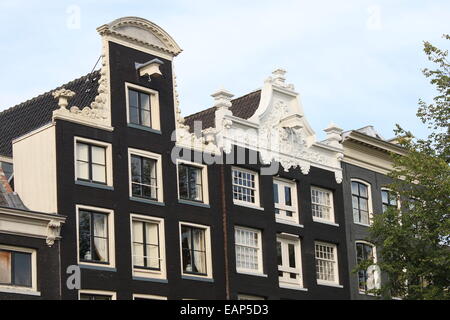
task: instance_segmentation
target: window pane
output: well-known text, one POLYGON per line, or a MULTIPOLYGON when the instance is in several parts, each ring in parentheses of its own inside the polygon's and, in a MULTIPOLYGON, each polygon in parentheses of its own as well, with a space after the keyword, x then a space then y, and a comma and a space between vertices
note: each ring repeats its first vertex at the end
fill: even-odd
POLYGON ((30 287, 32 286, 31 259, 31 253, 20 253, 16 252, 13 254, 14 262, 14 284, 18 286, 30 287))
POLYGON ((136 242, 143 243, 143 222, 137 221, 133 221, 133 242, 136 242))
POLYGON ((142 106, 140 106, 142 110, 146 110, 149 111, 150 109, 150 97, 149 95, 144 93, 140 93, 141 105, 142 106))
POLYGON ((91 260, 92 258, 90 238, 91 238, 91 217, 88 212, 80 211, 79 216, 79 248, 80 252, 79 252, 81 260, 91 260))
POLYGON ((143 177, 142 179, 144 184, 150 185, 154 182, 156 182, 156 160, 151 159, 143 158, 143 177))
POLYGON ((194 261, 194 265, 193 272, 202 273, 200 274, 205 274, 207 273, 206 266, 206 252, 202 251, 194 251, 193 254, 194 261))
POLYGON ((135 107, 130 107, 130 123, 135 124, 139 124, 139 109, 135 107))
POLYGON ((94 214, 94 236, 99 237, 103 237, 103 238, 107 237, 107 216, 104 214, 94 214))
POLYGON ((188 197, 187 178, 187 167, 183 165, 179 165, 178 169, 179 177, 179 188, 180 198, 185 199, 189 198, 188 197))
POLYGON ((129 103, 130 107, 138 107, 138 92, 137 92, 133 90, 129 90, 128 92, 129 96, 129 103))
POLYGON ((295 246, 293 244, 289 243, 288 246, 289 261, 289 265, 291 268, 295 268, 296 267, 295 254, 295 246))
POLYGON ((352 194, 359 195, 359 191, 358 184, 357 182, 352 182, 351 185, 352 194))
POLYGON ((159 247, 154 245, 147 245, 147 266, 151 268, 158 269, 160 268, 159 259, 159 247))
POLYGON ((144 261, 144 244, 138 243, 134 243, 133 246, 133 265, 136 266, 144 267, 145 266, 144 261))
POLYGON ((106 165, 105 152, 105 148, 96 146, 92 146, 92 162, 96 164, 106 165))
POLYGON ((77 161, 77 178, 80 179, 89 180, 89 166, 88 162, 85 162, 77 161))
POLYGON ((382 201, 383 203, 387 203, 389 202, 389 198, 388 193, 387 191, 383 191, 381 192, 382 196, 382 201))
POLYGON ((284 189, 285 193, 285 204, 288 206, 292 206, 291 192, 291 188, 287 186, 286 185, 284 189))
POLYGON ((98 237, 94 238, 94 255, 93 260, 101 262, 107 262, 108 260, 108 246, 107 239, 101 238, 96 238, 98 237))
POLYGON ((87 144, 79 143, 77 143, 77 153, 76 158, 77 160, 81 160, 87 162, 89 161, 89 150, 88 152, 89 147, 87 144))
POLYGON ((93 164, 92 167, 92 180, 96 182, 106 183, 106 167, 102 165, 93 164))
POLYGON ((0 283, 5 284, 10 284, 11 282, 11 253, 9 252, 4 251, 0 251, 0 283))
POLYGON ((279 241, 277 241, 277 258, 278 264, 280 267, 283 263, 282 262, 282 243, 279 241))
POLYGON ((368 189, 366 185, 360 184, 359 185, 360 196, 366 198, 368 197, 368 189))
POLYGON ((142 110, 141 111, 141 125, 149 127, 151 127, 151 115, 150 111, 142 110))
POLYGON ((273 190, 274 202, 275 204, 279 203, 278 185, 279 184, 274 183, 273 186, 273 190))
POLYGON ((132 182, 142 183, 141 174, 141 162, 140 157, 132 155, 131 158, 131 168, 132 182))

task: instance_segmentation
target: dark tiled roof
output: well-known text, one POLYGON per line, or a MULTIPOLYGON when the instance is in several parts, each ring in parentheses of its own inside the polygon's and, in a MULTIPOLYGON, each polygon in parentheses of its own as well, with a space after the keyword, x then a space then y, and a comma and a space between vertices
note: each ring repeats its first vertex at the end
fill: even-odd
POLYGON ((19 209, 23 210, 27 210, 27 209, 20 198, 17 193, 14 192, 9 184, 7 179, 2 169, 0 167, 0 207, 5 207, 19 209))
POLYGON ((56 99, 52 96, 52 92, 63 87, 76 93, 76 95, 70 100, 69 107, 74 106, 84 107, 90 105, 94 100, 97 95, 98 81, 101 72, 97 70, 87 75, 72 81, 55 89, 6 110, 0 113, 0 155, 12 157, 12 140, 38 128, 52 121, 52 112, 59 108, 56 99))
MULTIPOLYGON (((248 119, 254 114, 258 107, 260 102, 261 94, 261 90, 258 90, 233 100, 232 101, 232 106, 230 109, 234 116, 244 119, 248 119)), ((202 125, 202 129, 204 129, 215 126, 215 107, 212 107, 191 115, 185 118, 185 124, 189 126, 191 132, 193 132, 194 126, 194 121, 201 121, 202 125)))

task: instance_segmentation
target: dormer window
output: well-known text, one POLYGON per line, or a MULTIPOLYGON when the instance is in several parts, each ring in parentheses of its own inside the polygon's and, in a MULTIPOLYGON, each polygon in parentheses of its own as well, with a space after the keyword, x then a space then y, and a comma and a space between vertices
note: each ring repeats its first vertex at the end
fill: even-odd
POLYGON ((155 131, 155 130, 159 132, 160 128, 159 115, 159 97, 158 92, 147 88, 127 83, 126 85, 127 107, 128 123, 130 127, 146 130, 155 131))

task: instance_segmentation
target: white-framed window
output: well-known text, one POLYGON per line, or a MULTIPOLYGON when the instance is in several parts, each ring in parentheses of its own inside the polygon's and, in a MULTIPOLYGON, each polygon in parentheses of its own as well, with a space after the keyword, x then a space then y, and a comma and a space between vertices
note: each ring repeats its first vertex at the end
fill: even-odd
POLYGON ((129 159, 129 170, 130 196, 131 198, 148 200, 163 202, 163 192, 162 169, 162 159, 161 155, 142 150, 132 149, 128 149, 129 159))
POLYGON ((166 279, 165 237, 164 219, 135 214, 131 214, 132 255, 133 275, 135 277, 166 279))
POLYGON ((263 264, 262 241, 262 234, 261 230, 247 228, 245 227, 235 226, 235 240, 236 262, 236 268, 238 273, 246 273, 263 274, 263 264))
POLYGON ((109 186, 113 186, 112 165, 112 148, 111 144, 95 140, 78 137, 75 137, 75 141, 74 145, 75 151, 75 180, 77 181, 90 183, 109 186))
POLYGON ((376 249, 374 245, 365 241, 358 241, 355 243, 356 247, 356 259, 357 265, 363 261, 372 260, 374 264, 368 267, 367 270, 358 270, 358 287, 360 293, 365 293, 370 290, 379 289, 381 285, 381 277, 379 267, 375 265, 377 261, 376 253, 376 249))
POLYGON ((399 204, 398 195, 391 190, 386 188, 381 189, 382 205, 382 210, 383 214, 389 207, 395 208, 399 208, 399 204))
POLYGON ((108 291, 90 290, 79 290, 79 300, 93 300, 91 301, 98 300, 116 300, 117 296, 115 292, 108 291))
POLYGON ((159 94, 157 91, 144 87, 129 83, 125 83, 127 107, 127 120, 130 125, 145 128, 150 128, 158 131, 161 129, 160 124, 160 117, 159 94))
POLYGON ((330 284, 339 285, 338 265, 337 250, 337 245, 323 242, 315 242, 315 252, 316 268, 317 284, 330 284))
POLYGON ((167 297, 157 295, 139 294, 133 294, 133 300, 167 300, 167 297))
POLYGON ((316 187, 311 187, 311 201, 313 221, 322 222, 334 223, 335 221, 334 209, 333 200, 333 191, 325 189, 316 187))
POLYGON ((278 178, 273 178, 273 190, 274 202, 276 218, 277 222, 288 222, 299 223, 298 215, 297 194, 297 189, 295 181, 289 181, 284 179, 278 178))
POLYGON ((254 295, 242 294, 238 294, 238 300, 266 300, 266 298, 264 297, 254 295))
POLYGON ((77 236, 78 258, 78 263, 86 265, 101 265, 113 268, 115 267, 115 252, 114 229, 114 211, 109 209, 80 205, 76 205, 77 219, 77 236))
POLYGON ((5 245, 0 245, 0 291, 8 291, 10 288, 12 293, 15 288, 26 293, 27 291, 32 292, 37 292, 37 255, 36 250, 32 249, 5 245))
POLYGON ((235 204, 243 205, 247 205, 259 207, 260 206, 259 191, 259 177, 256 172, 236 167, 232 167, 232 177, 233 199, 235 204))
POLYGON ((301 245, 300 240, 298 236, 283 234, 279 234, 277 237, 277 255, 278 267, 279 281, 280 287, 303 287, 302 267, 301 250, 301 245))
POLYGON ((197 203, 209 204, 208 177, 207 166, 202 164, 187 161, 183 160, 177 159, 177 171, 178 193, 178 198, 181 200, 190 202, 197 203))
POLYGON ((371 191, 371 185, 361 180, 353 179, 351 181, 352 204, 353 212, 353 218, 355 223, 366 225, 370 225, 372 216, 371 191))
POLYGON ((190 277, 212 278, 213 274, 212 267, 211 238, 210 231, 210 227, 186 222, 180 222, 179 226, 180 230, 180 245, 181 263, 182 275, 190 277))

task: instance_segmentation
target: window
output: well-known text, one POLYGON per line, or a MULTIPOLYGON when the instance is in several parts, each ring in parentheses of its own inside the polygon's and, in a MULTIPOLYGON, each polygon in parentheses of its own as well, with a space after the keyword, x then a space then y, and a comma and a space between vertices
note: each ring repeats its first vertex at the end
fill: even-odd
POLYGON ((84 206, 77 206, 78 232, 78 254, 79 262, 83 264, 103 264, 109 267, 113 267, 115 262, 114 247, 114 216, 113 211, 109 210, 84 206))
POLYGON ((238 296, 238 300, 266 300, 266 298, 264 297, 252 295, 243 294, 239 294, 238 296))
POLYGON ((202 170, 201 168, 183 163, 178 165, 179 191, 180 198, 185 200, 203 202, 202 170))
POLYGON ((158 92, 144 87, 135 85, 130 83, 125 84, 127 100, 127 115, 129 126, 146 130, 151 129, 160 131, 159 106, 159 96, 158 92))
POLYGON ((295 236, 289 236, 279 235, 277 238, 277 252, 278 270, 280 287, 292 285, 295 286, 302 287, 301 261, 300 240, 295 236))
POLYGON ((138 277, 161 278, 165 278, 165 257, 164 234, 164 223, 163 219, 139 215, 131 214, 132 234, 132 246, 133 268, 133 275, 138 277))
POLYGON ((259 206, 258 181, 258 175, 254 172, 238 168, 233 168, 232 171, 233 198, 235 203, 242 204, 248 204, 256 206, 259 206))
POLYGON ((6 250, 0 248, 0 285, 3 285, 21 287, 32 288, 33 284, 32 267, 32 252, 25 252, 6 250))
POLYGON ((354 222, 366 225, 370 225, 370 187, 366 184, 352 179, 351 186, 352 198, 352 202, 354 222))
POLYGON ((116 300, 116 293, 114 292, 105 291, 87 290, 81 290, 83 291, 79 291, 79 300, 116 300))
POLYGON ((273 184, 274 201, 276 218, 277 220, 290 222, 298 223, 297 194, 296 187, 296 183, 283 180, 279 179, 274 179, 273 184))
POLYGON ((333 199, 333 195, 331 191, 314 187, 312 187, 311 192, 312 210, 313 220, 321 222, 323 221, 330 222, 334 223, 335 219, 334 218, 333 199))
POLYGON ((162 177, 162 170, 161 155, 145 151, 134 149, 129 149, 129 163, 130 185, 130 197, 134 200, 146 200, 162 202, 163 200, 162 177))
POLYGON ((262 250, 261 231, 257 230, 240 227, 235 227, 235 240, 236 260, 236 264, 237 272, 246 273, 263 273, 262 258, 262 250))
POLYGON ((209 227, 202 226, 191 224, 182 223, 180 225, 181 239, 180 237, 181 245, 182 267, 183 274, 188 275, 206 277, 212 277, 211 266, 211 257, 210 240, 209 227))
POLYGON ((100 185, 112 186, 112 159, 111 144, 93 140, 77 137, 75 137, 75 178, 78 183, 92 183, 100 185))
MULTIPOLYGON (((372 265, 366 270, 358 270, 358 283, 360 292, 365 292, 369 290, 376 289, 380 288, 380 276, 378 267, 376 265, 372 265)), ((376 258, 375 247, 369 243, 361 242, 356 242, 356 247, 357 265, 363 261, 371 260, 376 264, 376 258)))
POLYGON ((326 243, 316 242, 315 245, 316 272, 318 284, 339 284, 338 274, 337 255, 337 249, 336 245, 326 243))
POLYGON ((91 182, 98 183, 106 184, 107 180, 106 165, 106 152, 104 147, 97 146, 79 142, 77 144, 77 155, 76 159, 77 163, 77 179, 91 182))
POLYGON ((396 193, 395 195, 392 191, 385 189, 381 191, 382 199, 382 210, 383 214, 389 207, 395 208, 398 208, 398 203, 396 193))

